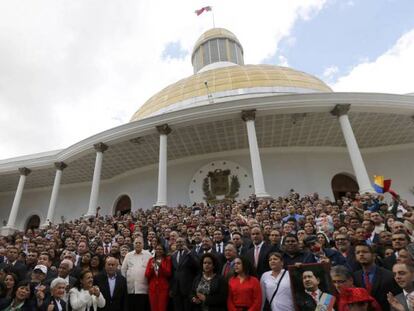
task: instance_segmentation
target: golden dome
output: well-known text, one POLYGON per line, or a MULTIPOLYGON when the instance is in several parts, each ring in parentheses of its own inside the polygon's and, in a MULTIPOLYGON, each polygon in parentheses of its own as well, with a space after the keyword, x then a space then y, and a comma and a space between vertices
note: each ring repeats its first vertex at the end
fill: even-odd
POLYGON ((203 101, 208 104, 206 82, 208 83, 208 89, 213 98, 217 97, 215 94, 222 92, 226 92, 243 89, 245 95, 247 89, 255 88, 259 94, 265 87, 268 93, 298 93, 321 92, 332 92, 331 88, 322 81, 311 75, 290 68, 270 65, 243 65, 245 66, 234 65, 205 71, 198 73, 168 86, 153 96, 132 116, 131 121, 138 120, 159 113, 170 110, 177 110, 185 108, 191 103, 203 101), (172 109, 173 104, 176 108, 172 109))

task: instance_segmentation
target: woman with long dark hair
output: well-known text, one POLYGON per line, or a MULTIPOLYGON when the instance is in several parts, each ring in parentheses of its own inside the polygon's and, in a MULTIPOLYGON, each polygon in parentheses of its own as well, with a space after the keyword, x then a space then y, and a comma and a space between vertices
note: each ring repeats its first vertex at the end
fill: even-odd
POLYGON ((18 283, 18 279, 16 275, 14 273, 8 272, 5 277, 4 282, 6 289, 6 296, 7 298, 11 298, 13 295, 16 289, 16 287, 18 283))
POLYGON ((216 256, 211 253, 206 253, 201 256, 200 265, 202 268, 202 273, 195 278, 192 289, 192 301, 194 310, 211 311, 222 311, 226 310, 227 291, 228 292, 226 281, 219 273, 219 262, 216 256))
POLYGON ((104 265, 104 257, 97 254, 93 254, 90 260, 89 266, 92 273, 94 277, 100 273, 103 269, 104 265))
POLYGON ((30 297, 30 285, 29 281, 21 281, 17 284, 16 289, 16 290, 13 295, 14 296, 10 299, 10 303, 1 311, 34 311, 37 309, 34 303, 29 299, 30 297))
POLYGON ((166 255, 166 250, 164 246, 159 242, 155 247, 155 252, 154 257, 150 258, 146 267, 145 276, 148 280, 149 292, 149 298, 151 310, 156 311, 163 311, 167 310, 169 295, 169 281, 171 277, 172 273, 172 264, 171 257, 166 255))
POLYGON ((237 257, 234 261, 234 270, 235 274, 229 281, 227 305, 229 311, 260 311, 262 303, 262 294, 259 280, 254 275, 254 269, 250 261, 243 257, 237 257))

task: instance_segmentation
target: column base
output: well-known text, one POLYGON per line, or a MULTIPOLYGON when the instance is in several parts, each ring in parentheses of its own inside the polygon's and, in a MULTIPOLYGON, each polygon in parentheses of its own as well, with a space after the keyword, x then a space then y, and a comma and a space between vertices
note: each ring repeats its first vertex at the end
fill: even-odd
POLYGON ((157 203, 153 204, 153 207, 167 207, 167 203, 165 202, 155 202, 157 203))
POLYGON ((16 232, 19 231, 17 228, 9 227, 6 226, 2 228, 0 233, 1 233, 2 236, 7 236, 12 235, 16 232))
POLYGON ((261 193, 255 193, 256 197, 256 198, 263 199, 272 199, 272 196, 265 192, 261 193))

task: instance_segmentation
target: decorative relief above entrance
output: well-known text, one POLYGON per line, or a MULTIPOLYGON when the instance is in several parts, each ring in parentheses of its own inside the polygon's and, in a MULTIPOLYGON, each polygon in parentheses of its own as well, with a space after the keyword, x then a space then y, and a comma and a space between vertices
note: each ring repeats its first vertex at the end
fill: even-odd
POLYGON ((190 202, 205 202, 209 203, 228 202, 235 200, 247 199, 254 191, 253 182, 251 177, 243 167, 234 162, 226 160, 219 160, 210 163, 200 168, 194 175, 191 181, 189 189, 190 202))

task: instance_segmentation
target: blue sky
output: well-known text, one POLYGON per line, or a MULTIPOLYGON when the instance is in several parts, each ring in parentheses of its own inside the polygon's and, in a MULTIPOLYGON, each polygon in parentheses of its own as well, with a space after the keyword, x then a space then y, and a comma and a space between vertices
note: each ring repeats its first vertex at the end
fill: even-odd
POLYGON ((349 73, 352 68, 363 61, 372 61, 392 47, 403 34, 414 28, 414 0, 355 0, 351 1, 337 0, 328 2, 326 6, 312 18, 308 20, 298 20, 295 24, 289 37, 282 39, 274 56, 264 60, 267 64, 275 64, 279 62, 278 57, 281 55, 286 58, 289 66, 312 74, 324 79, 328 78, 331 82, 335 82, 337 77, 349 73), (338 71, 330 77, 324 77, 325 69, 336 65, 338 71))

